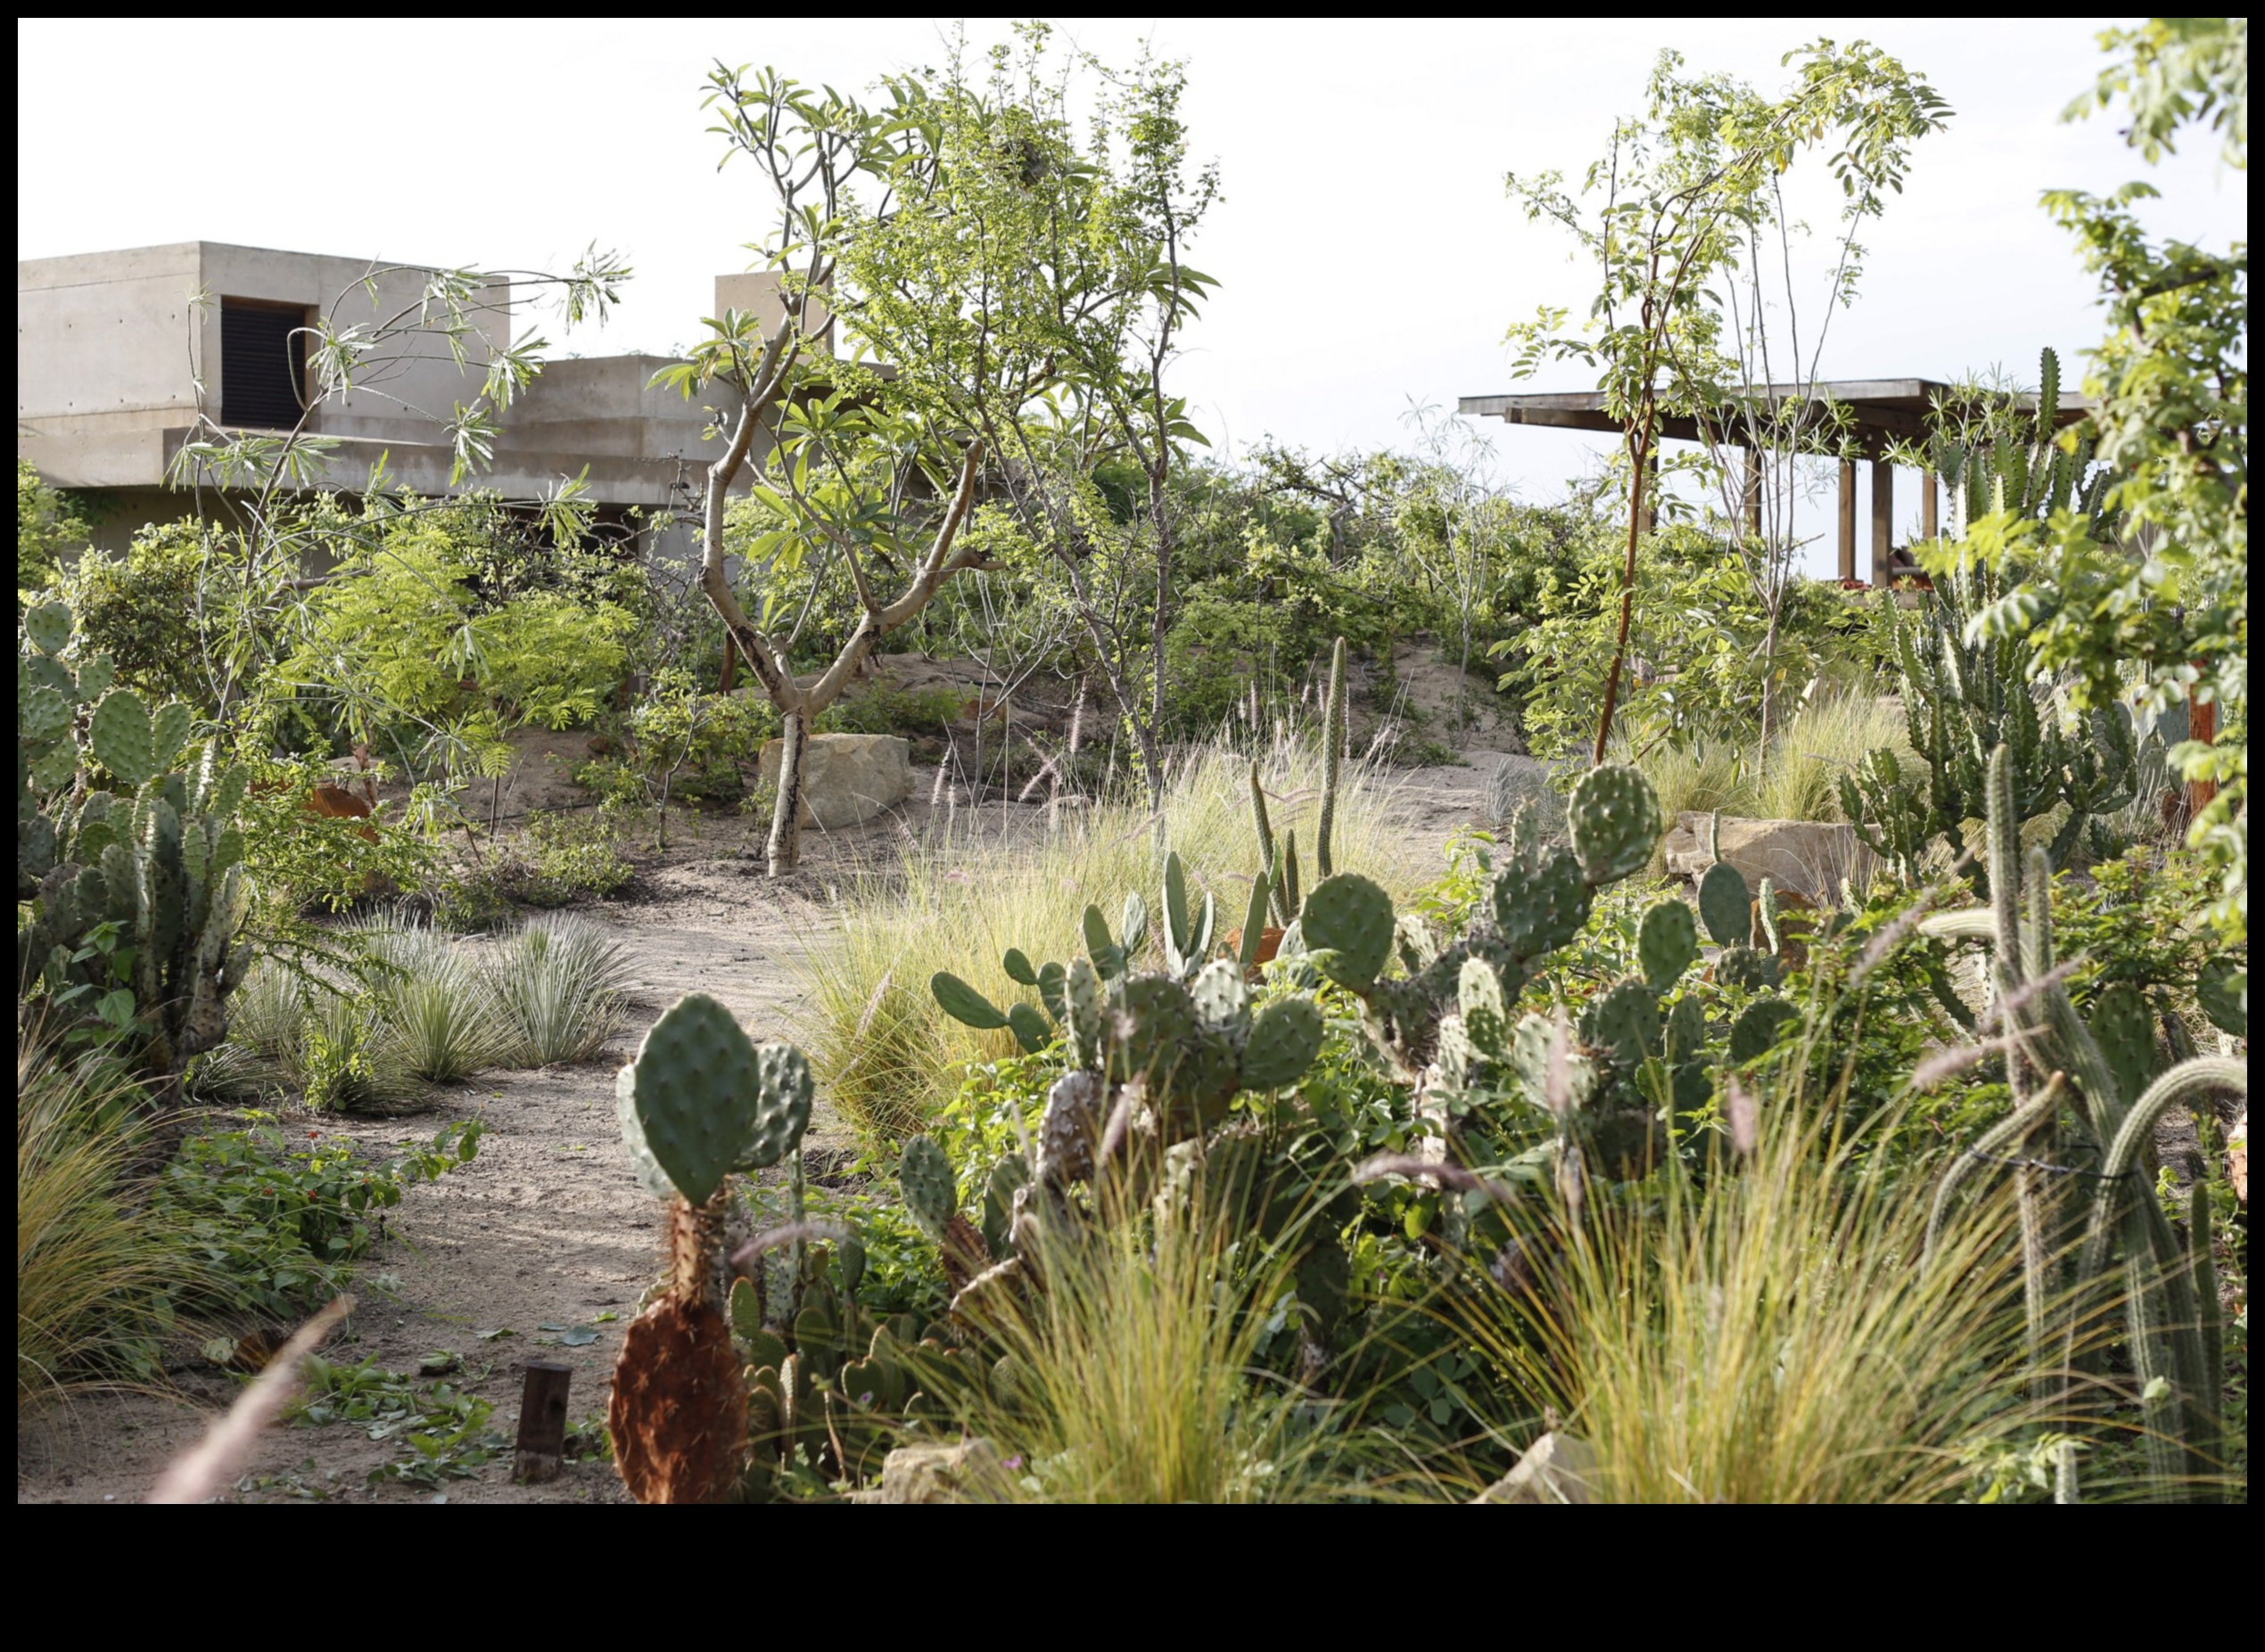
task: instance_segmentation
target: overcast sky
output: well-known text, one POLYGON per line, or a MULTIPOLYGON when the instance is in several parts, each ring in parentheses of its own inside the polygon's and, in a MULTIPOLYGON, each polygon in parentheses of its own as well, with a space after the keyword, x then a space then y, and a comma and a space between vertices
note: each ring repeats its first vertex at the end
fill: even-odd
MULTIPOLYGON (((1834 324, 1825 375, 1948 376, 2000 363, 2030 380, 2041 345, 2074 353, 2099 332, 2087 280, 2037 201, 2051 185, 2102 189, 2146 173, 2165 193, 2151 221, 2166 232, 2219 242, 2246 231, 2246 188, 2203 144, 2150 173, 2104 119, 2064 126, 2059 112, 2097 74, 2096 21, 1818 20, 1383 22, 1060 21, 1063 33, 1108 60, 1126 59, 1141 37, 1190 63, 1194 149, 1220 164, 1225 196, 1191 258, 1222 282, 1180 372, 1200 424, 1231 452, 1267 435, 1319 449, 1401 442, 1408 405, 1509 390, 1588 388, 1570 371, 1514 386, 1502 335, 1544 301, 1584 308, 1586 272, 1505 200, 1504 172, 1580 168, 1601 150, 1615 114, 1635 111, 1658 50, 1780 90, 1784 52, 1817 37, 1871 39, 1931 78, 1957 113, 1949 131, 1922 143, 1908 192, 1874 230, 1864 299, 1834 324)), ((694 337, 717 273, 742 268, 757 225, 752 168, 715 169, 721 150, 697 105, 704 68, 717 56, 851 89, 939 56, 945 25, 894 21, 571 22, 175 21, 105 18, 19 22, 19 252, 24 258, 198 239, 437 264, 558 268, 591 242, 623 250, 638 273, 609 326, 560 341, 587 354, 666 349, 694 337)), ((1541 498, 1588 462, 1578 437, 1495 427, 1501 476, 1541 498)), ((974 40, 998 38, 1003 25, 975 21, 974 40)))

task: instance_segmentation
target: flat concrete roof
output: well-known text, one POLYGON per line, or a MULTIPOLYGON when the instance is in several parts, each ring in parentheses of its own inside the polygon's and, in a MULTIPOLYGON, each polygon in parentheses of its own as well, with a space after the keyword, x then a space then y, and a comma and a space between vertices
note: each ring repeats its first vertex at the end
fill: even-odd
MULTIPOLYGON (((1726 423, 1741 406, 1765 399, 1773 404, 1808 399, 1848 407, 1856 434, 1866 448, 1880 448, 1890 441, 1923 439, 1926 417, 1931 407, 1957 400, 1957 387, 1937 380, 1906 378, 1816 382, 1814 385, 1793 382, 1742 387, 1735 399, 1725 403, 1726 423)), ((1498 417, 1508 423, 1618 434, 1624 427, 1608 410, 1604 391, 1583 391, 1469 396, 1459 399, 1457 413, 1471 417, 1498 417)), ((1668 415, 1660 419, 1660 435, 1671 440, 1702 440, 1699 420, 1688 415, 1668 415)), ((2092 404, 2083 397, 2063 393, 2055 417, 2056 428, 2075 423, 2090 412, 2092 404)), ((2038 399, 2027 394, 2012 399, 2015 406, 2034 412, 2038 399)))

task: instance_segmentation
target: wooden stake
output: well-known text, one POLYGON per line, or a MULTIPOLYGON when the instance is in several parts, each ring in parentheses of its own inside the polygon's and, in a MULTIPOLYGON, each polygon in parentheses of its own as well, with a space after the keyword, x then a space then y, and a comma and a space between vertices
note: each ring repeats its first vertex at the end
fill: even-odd
POLYGON ((513 1477, 524 1484, 540 1484, 556 1478, 562 1470, 572 1367, 555 1361, 529 1361, 526 1368, 513 1477))

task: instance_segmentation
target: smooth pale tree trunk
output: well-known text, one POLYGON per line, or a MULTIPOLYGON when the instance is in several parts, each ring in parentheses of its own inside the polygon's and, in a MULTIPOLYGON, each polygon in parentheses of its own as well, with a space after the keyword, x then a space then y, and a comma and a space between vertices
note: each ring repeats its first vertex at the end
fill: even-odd
POLYGON ((774 877, 798 866, 801 844, 801 812, 808 744, 803 714, 797 710, 783 713, 781 757, 778 790, 767 846, 767 874, 774 877))

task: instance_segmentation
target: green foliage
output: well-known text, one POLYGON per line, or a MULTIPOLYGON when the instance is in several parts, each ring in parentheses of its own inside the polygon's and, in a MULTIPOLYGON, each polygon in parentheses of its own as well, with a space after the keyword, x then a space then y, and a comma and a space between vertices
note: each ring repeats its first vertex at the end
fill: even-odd
POLYGON ((509 1445, 505 1435, 488 1427, 494 1409, 491 1401, 463 1392, 462 1385, 441 1381, 424 1382, 379 1368, 374 1356, 351 1366, 314 1355, 307 1361, 303 1391, 286 1410, 288 1423, 317 1427, 348 1422, 362 1429, 371 1440, 390 1443, 393 1458, 368 1472, 369 1484, 397 1483, 435 1488, 451 1478, 473 1478, 509 1445))
POLYGON ((210 709, 216 702, 215 682, 208 670, 208 644, 218 640, 210 619, 225 622, 222 593, 236 591, 243 574, 240 553, 227 537, 186 520, 147 526, 137 532, 124 553, 115 556, 89 548, 62 580, 62 596, 75 612, 90 651, 107 654, 116 662, 119 682, 148 695, 210 709))
POLYGON ((2004 746, 2011 754, 2012 807, 2022 824, 2052 813, 2062 817, 2051 850, 2056 862, 2067 860, 2088 818, 2121 809, 2132 801, 2138 752, 2129 709, 2115 703, 2063 719, 2056 706, 2039 707, 2030 686, 2035 670, 2028 646, 2018 636, 1978 633, 1972 619, 1997 598, 2002 582, 1997 571, 1983 563, 1944 569, 1916 633, 1902 625, 1890 594, 1882 594, 1882 623, 1898 669, 1910 744, 1921 771, 1911 773, 1890 748, 1877 749, 1840 783, 1841 810, 1862 839, 1913 882, 1931 855, 1955 857, 1964 851, 1967 823, 1985 815, 1984 773, 1992 752, 2004 746))
POLYGON ((626 1147, 647 1191, 663 1197, 672 1191, 693 1205, 704 1204, 731 1171, 763 1168, 796 1151, 809 1116, 812 1086, 806 1061, 789 1045, 753 1046, 726 1007, 705 994, 690 994, 679 1000, 649 1031, 634 1061, 622 1068, 617 1088, 618 1114, 626 1147))
POLYGON ((239 939, 249 910, 242 834, 233 820, 245 792, 246 774, 223 764, 216 744, 189 746, 192 712, 177 701, 151 711, 134 692, 111 686, 111 661, 75 651, 70 609, 58 603, 28 613, 19 655, 19 994, 40 997, 55 1012, 95 1018, 130 1036, 132 1057, 157 1081, 157 1100, 170 1102, 190 1062, 226 1036, 226 1000, 249 968, 251 952, 239 939), (100 772, 129 790, 125 797, 90 787, 100 772))
POLYGON ((202 1312, 253 1315, 269 1320, 292 1320, 339 1294, 354 1262, 367 1253, 380 1234, 380 1212, 399 1204, 407 1188, 474 1159, 485 1126, 474 1120, 444 1127, 430 1144, 381 1165, 363 1156, 344 1138, 308 1131, 305 1147, 290 1138, 269 1114, 247 1112, 244 1127, 192 1135, 159 1178, 150 1203, 152 1217, 176 1227, 210 1277, 183 1304, 202 1312))
POLYGON ((488 966, 486 986, 495 1009, 505 1058, 515 1065, 536 1066, 591 1060, 621 1029, 626 1014, 630 969, 623 949, 596 924, 561 913, 529 920, 498 947, 488 966))
POLYGON ((19 1057, 17 1345, 19 1412, 89 1383, 152 1381, 160 1373, 159 1342, 173 1327, 173 1298, 198 1278, 198 1264, 185 1253, 171 1224, 142 1209, 130 1168, 143 1138, 119 1127, 138 1100, 104 1062, 62 1060, 20 1021, 19 1057))
POLYGON ((91 542, 91 530, 69 496, 45 484, 33 464, 18 459, 19 607, 27 593, 41 591, 61 574, 64 557, 83 551, 91 542))

